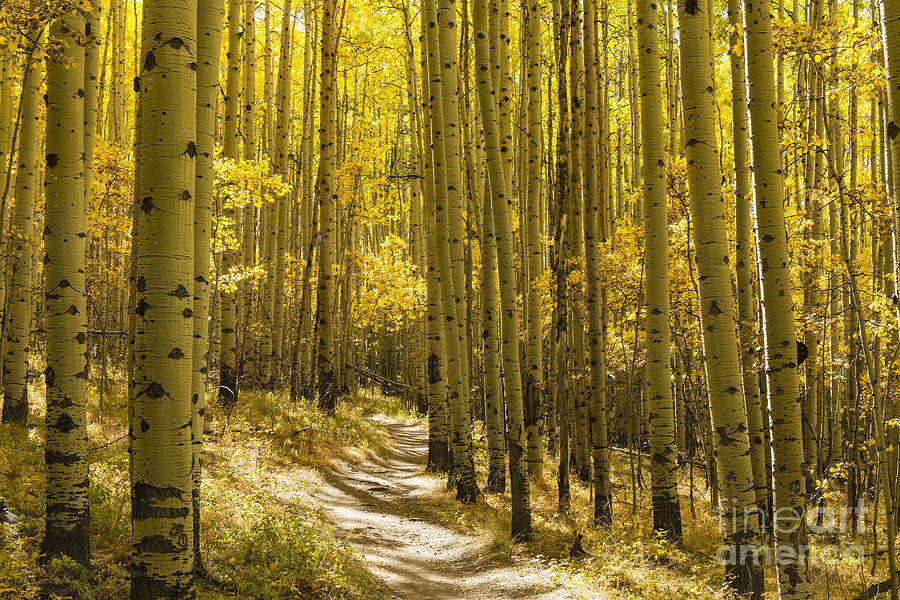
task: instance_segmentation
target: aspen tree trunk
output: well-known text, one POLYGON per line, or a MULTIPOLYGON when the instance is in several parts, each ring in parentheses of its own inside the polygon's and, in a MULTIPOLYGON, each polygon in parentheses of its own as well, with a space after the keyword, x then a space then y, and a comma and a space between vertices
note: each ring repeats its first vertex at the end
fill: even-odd
POLYGON ((729 0, 728 7, 729 23, 734 26, 731 36, 730 62, 732 83, 732 119, 733 163, 735 183, 735 268, 737 279, 737 302, 744 402, 750 444, 754 491, 756 495, 760 515, 768 515, 768 502, 765 453, 766 449, 762 418, 762 405, 759 384, 756 345, 756 306, 753 292, 754 262, 750 209, 752 198, 749 165, 749 130, 746 100, 746 76, 744 62, 740 0, 729 0))
POLYGON ((433 159, 435 167, 435 224, 437 236, 437 253, 445 330, 449 400, 450 442, 458 501, 474 502, 479 494, 472 455, 467 382, 467 361, 465 347, 464 261, 462 243, 459 236, 464 229, 462 219, 458 126, 456 17, 455 0, 443 0, 435 12, 436 19, 430 19, 432 6, 426 7, 429 19, 429 72, 432 79, 432 96, 440 90, 440 100, 433 103, 436 110, 432 110, 433 159))
MULTIPOLYGON (((86 566, 90 563, 87 439, 87 320, 85 278, 85 258, 87 218, 84 171, 84 47, 77 43, 85 28, 84 18, 73 11, 62 15, 50 25, 50 39, 59 45, 60 54, 47 59, 45 215, 43 267, 47 316, 46 417, 46 530, 40 553, 47 559, 65 555, 86 566)), ((16 422, 24 423, 27 412, 16 422)))
MULTIPOLYGON (((0 61, 0 160, 0 212, 0 248, 6 248, 8 244, 6 226, 9 194, 13 185, 11 177, 13 172, 10 160, 14 153, 12 145, 12 135, 15 131, 15 122, 19 120, 14 118, 12 126, 10 122, 13 84, 11 57, 2 57, 0 61)), ((7 288, 7 278, 0 276, 0 358, 4 355, 5 330, 4 330, 7 288)), ((5 259, 0 259, 0 269, 5 270, 7 266, 5 259)), ((0 387, 3 387, 3 372, 0 368, 0 387)))
POLYGON ((709 3, 705 0, 682 0, 679 4, 682 88, 691 213, 697 261, 701 326, 714 445, 721 499, 726 555, 719 557, 724 564, 730 587, 739 595, 762 599, 764 583, 762 565, 756 561, 760 543, 759 526, 742 390, 742 380, 726 231, 724 201, 721 186, 715 128, 715 113, 710 56, 709 3))
POLYGON ((504 155, 511 152, 511 148, 503 143, 496 115, 498 108, 488 66, 497 62, 491 61, 486 0, 473 0, 473 22, 475 33, 476 82, 484 135, 490 193, 483 208, 493 219, 498 262, 501 320, 502 356, 508 420, 507 426, 509 450, 510 482, 512 497, 511 537, 516 541, 528 541, 531 537, 530 486, 527 469, 527 435, 525 430, 523 394, 518 342, 519 321, 516 294, 515 265, 515 251, 511 223, 511 199, 508 195, 504 155))
POLYGON ((761 303, 764 308, 764 331, 768 398, 771 416, 774 469, 775 547, 793 553, 792 557, 778 561, 777 569, 780 598, 787 600, 811 598, 807 565, 800 555, 805 536, 805 483, 801 469, 803 454, 801 420, 801 398, 798 378, 793 306, 783 204, 784 188, 780 156, 773 54, 773 40, 770 5, 764 3, 745 0, 745 34, 749 89, 748 96, 756 208, 756 237, 762 281, 761 303))
MULTIPOLYGON (((823 188, 822 165, 823 152, 816 149, 814 156, 807 155, 805 174, 807 191, 802 202, 807 219, 810 223, 805 232, 805 236, 811 247, 810 255, 804 266, 803 280, 805 309, 814 327, 819 321, 816 313, 820 309, 819 274, 822 269, 822 258, 821 243, 823 236, 822 210, 816 188, 823 188)), ((806 478, 807 493, 811 493, 816 483, 817 443, 818 368, 819 356, 817 331, 809 330, 804 333, 803 339, 808 349, 808 357, 805 363, 805 393, 802 402, 802 427, 804 451, 804 463, 803 468, 806 478)), ((810 64, 807 74, 807 83, 809 87, 807 140, 811 141, 814 135, 822 134, 819 130, 824 124, 823 111, 818 110, 818 99, 824 90, 824 83, 815 64, 810 64)), ((811 26, 815 29, 821 25, 821 3, 816 0, 809 5, 811 26)))
POLYGON ((313 191, 314 180, 313 169, 313 136, 315 117, 314 105, 316 82, 316 67, 317 55, 314 50, 318 33, 318 23, 315 17, 315 11, 307 0, 303 8, 304 19, 312 24, 312 28, 306 27, 304 32, 303 127, 300 162, 302 167, 301 196, 301 217, 302 243, 304 264, 301 288, 300 316, 298 322, 298 331, 296 352, 297 357, 293 362, 298 374, 292 380, 292 398, 311 397, 315 379, 315 371, 312 360, 315 320, 312 308, 312 286, 311 282, 312 264, 317 238, 317 206, 313 191))
MULTIPOLYGON (((631 117, 631 165, 632 169, 631 184, 632 191, 636 191, 642 182, 640 158, 641 138, 642 133, 638 103, 638 62, 635 56, 635 41, 633 29, 634 12, 633 7, 633 0, 628 0, 626 9, 628 30, 627 37, 627 66, 629 113, 631 117)), ((635 202, 633 209, 633 222, 638 223, 643 223, 643 206, 641 202, 635 202)))
MULTIPOLYGON (((263 88, 265 103, 264 126, 264 139, 265 151, 270 161, 274 164, 275 156, 275 95, 276 95, 273 64, 272 31, 271 0, 263 0, 264 8, 264 44, 263 48, 264 84, 263 88)), ((290 13, 288 11, 283 11, 283 16, 290 13)))
POLYGON ((141 49, 141 144, 138 157, 141 167, 137 236, 135 361, 130 430, 133 452, 132 483, 132 598, 194 598, 192 492, 193 486, 192 409, 194 242, 197 104, 196 84, 197 36, 197 3, 192 1, 173 3, 162 0, 148 0, 144 5, 141 49))
MULTIPOLYGON (((571 158, 569 192, 571 197, 568 207, 567 254, 571 260, 580 260, 584 254, 583 203, 583 181, 582 177, 584 120, 584 55, 582 47, 582 10, 577 0, 573 0, 571 7, 570 39, 571 125, 571 158)), ((573 382, 570 419, 574 422, 569 434, 574 431, 574 468, 580 480, 584 482, 590 480, 589 415, 588 398, 586 393, 587 371, 585 359, 584 336, 585 311, 583 307, 586 291, 581 285, 572 290, 573 318, 577 326, 573 327, 571 352, 574 371, 578 374, 573 382)))
POLYGON ((568 87, 566 67, 569 48, 570 9, 568 0, 553 0, 554 49, 557 80, 557 101, 559 108, 556 157, 556 180, 554 184, 556 214, 555 259, 554 270, 556 287, 555 332, 556 354, 550 358, 556 358, 556 390, 547 393, 556 395, 556 414, 551 413, 548 408, 547 421, 557 418, 559 435, 558 504, 561 511, 567 511, 570 505, 569 460, 568 386, 569 382, 567 333, 568 335, 567 280, 568 272, 566 260, 566 224, 571 202, 569 163, 570 121, 568 103, 568 87))
POLYGON ((101 0, 91 0, 90 11, 85 11, 84 39, 80 42, 84 47, 84 83, 83 90, 84 94, 83 121, 84 153, 84 190, 86 211, 90 207, 92 171, 98 100, 99 47, 98 42, 100 35, 100 15, 102 11, 102 5, 101 0))
POLYGON ((197 14, 196 137, 196 163, 194 205, 193 272, 193 339, 192 350, 191 413, 193 458, 192 486, 193 540, 194 570, 203 572, 200 533, 199 502, 202 477, 202 445, 206 403, 207 366, 209 361, 210 271, 210 253, 212 213, 214 194, 214 167, 216 108, 220 89, 219 80, 220 53, 225 0, 198 0, 197 14))
MULTIPOLYGON (((900 78, 900 3, 896 0, 882 0, 880 4, 880 18, 885 60, 887 105, 885 130, 890 162, 888 169, 892 178, 890 189, 892 196, 893 219, 895 227, 894 244, 894 281, 900 281, 897 277, 900 273, 900 236, 896 235, 897 227, 900 223, 900 136, 900 78)), ((894 543, 895 525, 888 525, 890 558, 890 591, 892 600, 898 597, 898 578, 896 570, 894 543)), ((888 498, 888 494, 896 493, 896 489, 891 490, 889 482, 885 482, 884 492, 889 518, 894 519, 894 505, 896 496, 888 498)), ((886 441, 882 425, 877 429, 882 442, 886 441)), ((882 465, 886 462, 882 450, 882 465)), ((880 415, 875 415, 876 421, 880 419, 880 415)), ((898 323, 900 323, 900 312, 898 312, 898 323)), ((881 443, 881 448, 885 448, 885 444, 881 443)))
MULTIPOLYGON (((485 422, 488 444, 488 469, 487 492, 492 493, 504 493, 506 486, 506 472, 505 405, 503 395, 500 364, 499 331, 500 311, 497 272, 497 251, 494 230, 494 216, 488 210, 481 210, 482 234, 481 257, 482 261, 481 284, 483 307, 482 331, 484 364, 485 422)), ((484 204, 490 205, 490 188, 486 185, 484 204)), ((476 77, 490 78, 490 73, 479 71, 476 77)))
MULTIPOLYGON (((4 205, 13 184, 9 177, 10 173, 10 160, 13 156, 11 122, 14 129, 14 119, 11 119, 12 109, 13 75, 13 57, 6 56, 0 59, 0 204, 4 205)), ((26 54, 31 57, 35 52, 26 46, 26 54)), ((4 240, 3 233, 0 233, 0 244, 4 240)), ((22 94, 20 92, 20 104, 22 94)))
POLYGON ((526 178, 526 216, 527 230, 520 233, 525 237, 526 304, 525 391, 526 430, 528 437, 528 458, 529 474, 533 477, 538 477, 542 474, 543 456, 541 405, 543 385, 542 335, 541 326, 541 298, 535 285, 542 272, 542 250, 540 220, 541 194, 542 105, 541 86, 541 19, 540 2, 536 0, 522 0, 526 29, 524 36, 526 46, 527 100, 526 116, 527 127, 526 178))
POLYGON ((433 159, 432 114, 436 100, 434 91, 430 88, 431 82, 432 50, 427 33, 429 25, 434 23, 433 9, 426 4, 420 12, 420 48, 422 59, 421 71, 423 95, 422 111, 423 137, 428 148, 423 155, 423 164, 425 180, 423 203, 426 273, 426 326, 429 434, 428 469, 435 472, 449 472, 452 467, 448 443, 447 421, 448 393, 442 304, 437 256, 437 237, 435 221, 435 167, 433 159))
POLYGON ((584 0, 583 46, 585 73, 584 150, 583 175, 585 256, 587 288, 588 328, 590 352, 590 385, 592 400, 591 415, 592 429, 593 479, 595 499, 594 520, 600 523, 609 523, 612 515, 612 497, 609 479, 609 454, 606 437, 606 397, 607 377, 602 334, 603 305, 600 278, 599 232, 600 186, 597 151, 599 147, 597 125, 599 121, 598 106, 598 68, 596 24, 597 17, 595 0, 584 0))
MULTIPOLYGON (((409 153, 410 167, 416 175, 422 175, 424 168, 420 115, 420 105, 417 87, 415 50, 409 4, 404 2, 402 9, 404 23, 406 47, 407 97, 407 112, 409 123, 409 153)), ((427 270, 424 233, 423 200, 424 188, 421 177, 412 177, 410 184, 411 191, 410 204, 410 257, 417 268, 420 275, 425 275, 427 270)), ((428 414, 428 389, 424 321, 419 320, 414 326, 412 379, 415 390, 415 398, 416 408, 419 414, 428 414)), ((423 82, 427 82, 426 77, 423 73, 423 82)))
POLYGON ((645 292, 646 314, 646 396, 648 400, 651 431, 651 466, 654 530, 673 539, 681 539, 680 507, 677 489, 677 449, 675 433, 675 418, 670 375, 669 285, 668 276, 668 234, 665 159, 664 115, 660 108, 663 103, 659 65, 658 31, 659 15, 655 0, 635 0, 640 78, 639 85, 641 120, 644 127, 642 159, 646 277, 645 292))
POLYGON ((316 199, 320 213, 318 283, 316 301, 316 311, 318 322, 316 349, 316 361, 318 376, 318 407, 332 414, 336 408, 337 395, 334 359, 334 343, 332 305, 334 293, 334 268, 336 248, 336 207, 338 192, 334 179, 337 157, 336 144, 336 123, 337 99, 335 85, 338 56, 339 33, 336 15, 337 5, 335 0, 325 0, 322 10, 321 67, 320 76, 320 116, 319 135, 320 159, 315 189, 316 199))
MULTIPOLYGON (((248 279, 243 279, 238 285, 238 325, 240 333, 238 341, 240 354, 238 364, 239 376, 249 379, 250 385, 259 384, 263 375, 269 372, 267 358, 271 353, 271 347, 260 348, 259 340, 251 329, 254 322, 261 321, 266 340, 271 343, 271 312, 261 311, 258 288, 248 279)), ((256 29, 255 24, 256 0, 244 0, 241 38, 242 46, 242 97, 241 110, 243 153, 243 161, 256 161, 258 151, 256 117, 256 29)), ((249 270, 257 265, 257 229, 256 208, 251 201, 242 206, 241 227, 241 254, 243 267, 249 270)), ((260 212, 271 210, 271 205, 267 204, 260 212)), ((273 276, 270 284, 275 285, 273 276)))
MULTIPOLYGON (((239 157, 239 138, 238 126, 240 94, 240 47, 241 37, 240 26, 241 0, 228 0, 228 36, 226 87, 224 98, 224 125, 223 154, 224 158, 237 161, 239 157)), ((238 400, 237 375, 236 303, 237 297, 234 282, 230 282, 220 290, 220 318, 221 324, 219 366, 219 400, 227 405, 233 406, 238 400)), ((239 265, 237 248, 229 248, 224 251, 221 262, 222 270, 219 277, 232 275, 239 265)), ((239 213, 231 202, 226 202, 223 212, 224 219, 233 229, 235 239, 240 237, 239 213)))
MULTIPOLYGON (((14 197, 15 203, 12 225, 11 251, 7 267, 11 272, 3 334, 6 342, 3 350, 3 404, 2 421, 26 425, 28 410, 28 369, 32 307, 32 279, 34 203, 39 192, 37 186, 37 164, 40 86, 42 71, 40 61, 34 57, 41 32, 30 32, 25 56, 23 60, 23 77, 19 113, 20 130, 18 136, 18 150, 14 197)), ((4 161, 0 167, 5 176, 8 167, 6 153, 2 152, 4 161)), ((5 148, 6 140, 0 139, 5 148)))
MULTIPOLYGON (((277 113, 274 125, 274 167, 282 182, 288 183, 290 178, 289 167, 290 101, 291 88, 292 44, 293 30, 291 16, 292 0, 285 0, 283 8, 280 43, 281 53, 278 69, 276 88, 277 102, 276 109, 277 113)), ((290 250, 288 231, 289 196, 285 193, 276 200, 275 222, 273 226, 277 227, 277 238, 275 248, 275 281, 274 290, 275 302, 272 326, 273 331, 272 358, 270 362, 271 378, 275 385, 280 381, 284 339, 285 339, 285 313, 284 290, 286 271, 286 257, 290 250)))

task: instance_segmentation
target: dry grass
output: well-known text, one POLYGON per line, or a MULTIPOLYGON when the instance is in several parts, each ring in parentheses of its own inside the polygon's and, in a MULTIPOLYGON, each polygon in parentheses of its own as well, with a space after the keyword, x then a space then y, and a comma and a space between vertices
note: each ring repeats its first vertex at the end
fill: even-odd
MULTIPOLYGON (((316 471, 336 460, 359 460, 384 448, 388 437, 366 417, 381 412, 397 417, 406 416, 396 403, 378 395, 364 402, 343 402, 333 418, 327 418, 307 403, 292 405, 272 394, 244 393, 239 408, 227 412, 211 401, 204 450, 205 471, 201 509, 205 559, 218 583, 199 582, 198 597, 205 600, 232 598, 321 598, 354 600, 374 597, 374 585, 356 553, 332 533, 306 492, 317 482, 316 471)), ((0 600, 38 598, 42 589, 65 590, 68 597, 96 600, 120 600, 128 597, 127 568, 130 545, 130 514, 126 428, 127 410, 124 387, 120 384, 109 389, 101 422, 96 386, 91 386, 89 412, 92 539, 93 568, 89 571, 61 561, 39 566, 38 555, 43 528, 44 498, 43 435, 44 403, 42 384, 31 386, 30 428, 0 427, 0 496, 24 520, 17 526, 0 525, 0 600)))
MULTIPOLYGON (((198 597, 208 600, 231 598, 373 598, 378 594, 357 554, 333 534, 309 493, 318 480, 317 471, 340 461, 358 462, 383 451, 390 442, 385 430, 368 417, 380 414, 403 420, 416 419, 394 400, 371 392, 341 403, 334 417, 327 417, 307 403, 293 404, 267 393, 245 393, 236 409, 227 411, 211 402, 204 450, 205 472, 201 511, 205 554, 209 569, 223 585, 200 584, 198 597)), ((614 518, 611 527, 599 529, 592 525, 590 488, 572 476, 572 510, 563 516, 557 511, 556 466, 548 461, 544 477, 532 483, 534 539, 527 544, 512 544, 509 538, 510 494, 487 495, 474 506, 457 504, 442 477, 432 477, 432 490, 423 507, 436 521, 474 535, 487 536, 493 553, 523 562, 538 560, 552 565, 559 581, 587 598, 723 600, 726 596, 721 567, 713 560, 720 538, 718 520, 704 488, 703 470, 695 470, 692 512, 688 473, 682 473, 680 484, 684 538, 679 545, 653 538, 650 491, 643 485, 636 486, 637 502, 632 506, 631 470, 627 455, 613 452, 614 518), (575 532, 582 532, 589 557, 580 560, 568 557, 575 532)), ((90 407, 92 534, 94 567, 89 573, 62 562, 38 566, 37 551, 43 528, 43 427, 0 428, 0 494, 23 519, 22 525, 0 528, 0 599, 37 597, 40 584, 57 584, 79 598, 118 600, 127 596, 127 563, 130 544, 129 499, 125 430, 127 413, 122 386, 111 389, 101 423, 94 388, 90 407)), ((851 560, 811 567, 816 600, 852 598, 856 592, 883 577, 884 564, 878 563, 874 573, 851 560)), ((483 430, 475 429, 475 453, 481 481, 485 481, 487 457, 483 430)), ((33 385, 30 424, 43 422, 42 386, 33 385)), ((811 536, 813 553, 820 552, 834 538, 811 536)), ((775 597, 774 568, 767 571, 768 596, 775 597)), ((862 535, 841 543, 872 544, 862 535)), ((832 492, 831 502, 841 502, 840 492, 832 492)), ((650 483, 645 462, 642 481, 650 483)))

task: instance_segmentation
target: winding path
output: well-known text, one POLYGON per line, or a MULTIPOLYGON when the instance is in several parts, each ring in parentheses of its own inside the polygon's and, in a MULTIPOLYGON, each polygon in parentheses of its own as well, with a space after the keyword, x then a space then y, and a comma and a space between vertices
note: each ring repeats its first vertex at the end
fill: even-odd
POLYGON ((558 581, 552 568, 536 560, 521 565, 490 551, 490 539, 458 532, 440 523, 441 514, 427 505, 427 499, 435 490, 435 480, 424 475, 428 432, 421 426, 380 418, 379 422, 390 434, 393 444, 387 453, 369 462, 344 467, 325 474, 325 485, 314 492, 333 526, 363 555, 370 570, 389 591, 387 598, 409 600, 567 600, 579 597, 564 588, 558 581))

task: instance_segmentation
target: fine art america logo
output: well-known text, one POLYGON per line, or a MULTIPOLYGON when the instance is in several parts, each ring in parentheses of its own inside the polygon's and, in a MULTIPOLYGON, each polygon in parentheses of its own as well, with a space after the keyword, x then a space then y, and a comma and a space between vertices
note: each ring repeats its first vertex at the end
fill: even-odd
POLYGON ((761 564, 765 565, 814 564, 835 564, 840 563, 861 564, 866 556, 863 545, 839 542, 841 535, 850 533, 853 521, 865 523, 868 510, 862 498, 855 507, 817 507, 809 512, 789 507, 781 507, 770 514, 756 506, 737 506, 737 499, 724 499, 718 510, 720 519, 724 526, 727 537, 735 543, 721 545, 716 552, 716 560, 726 566, 761 564), (748 539, 756 522, 760 531, 774 531, 773 544, 748 539), (801 543, 797 545, 781 543, 785 538, 799 532, 801 543), (810 535, 816 536, 814 545, 810 543, 810 535), (805 531, 799 531, 805 523, 805 531), (772 527, 767 526, 771 518, 772 527))

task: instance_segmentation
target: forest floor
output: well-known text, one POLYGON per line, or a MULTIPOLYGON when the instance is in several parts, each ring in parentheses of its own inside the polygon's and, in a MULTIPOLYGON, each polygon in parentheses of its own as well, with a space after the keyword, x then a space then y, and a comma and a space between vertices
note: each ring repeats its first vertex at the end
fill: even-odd
MULTIPOLYGON (((499 600, 527 598, 538 600, 560 600, 581 597, 566 589, 560 580, 559 572, 539 559, 517 560, 492 548, 492 539, 483 534, 459 532, 447 524, 443 514, 429 502, 443 483, 424 473, 428 436, 427 429, 418 423, 398 421, 380 415, 372 418, 390 435, 390 446, 384 453, 366 462, 341 466, 323 475, 326 485, 319 488, 313 494, 325 510, 328 520, 361 553, 370 572, 391 590, 383 592, 387 597, 408 600, 499 600)), ((609 597, 605 595, 590 595, 598 599, 609 597)))
MULTIPOLYGON (((271 393, 247 392, 233 411, 210 402, 204 448, 204 477, 201 498, 201 529, 205 563, 212 577, 198 581, 198 600, 515 600, 724 600, 722 567, 713 559, 720 540, 718 517, 710 507, 701 469, 684 471, 679 481, 685 537, 678 545, 653 537, 651 502, 646 463, 615 451, 611 463, 614 500, 614 523, 604 529, 593 526, 590 485, 572 476, 572 510, 562 515, 557 511, 556 466, 548 459, 543 474, 531 484, 533 540, 522 545, 510 542, 510 494, 484 494, 475 505, 458 503, 443 477, 425 472, 428 425, 397 400, 368 390, 342 401, 334 415, 325 415, 309 402, 292 403, 271 393), (587 556, 572 559, 568 552, 577 533, 583 534, 587 556)), ((123 385, 110 392, 101 411, 93 388, 89 408, 89 443, 92 561, 90 570, 58 561, 43 566, 38 560, 44 515, 43 386, 35 383, 28 429, 0 425, 0 495, 22 523, 0 526, 0 600, 44 598, 50 589, 69 599, 120 600, 127 598, 130 531, 126 401, 123 385)), ((883 577, 883 566, 869 574, 852 561, 813 568, 816 600, 853 598, 856 592, 883 577)), ((473 438, 479 481, 485 481, 486 443, 483 427, 476 422, 473 438)), ((775 590, 773 569, 767 569, 767 590, 775 590)), ((823 537, 815 548, 834 541, 823 537)))

